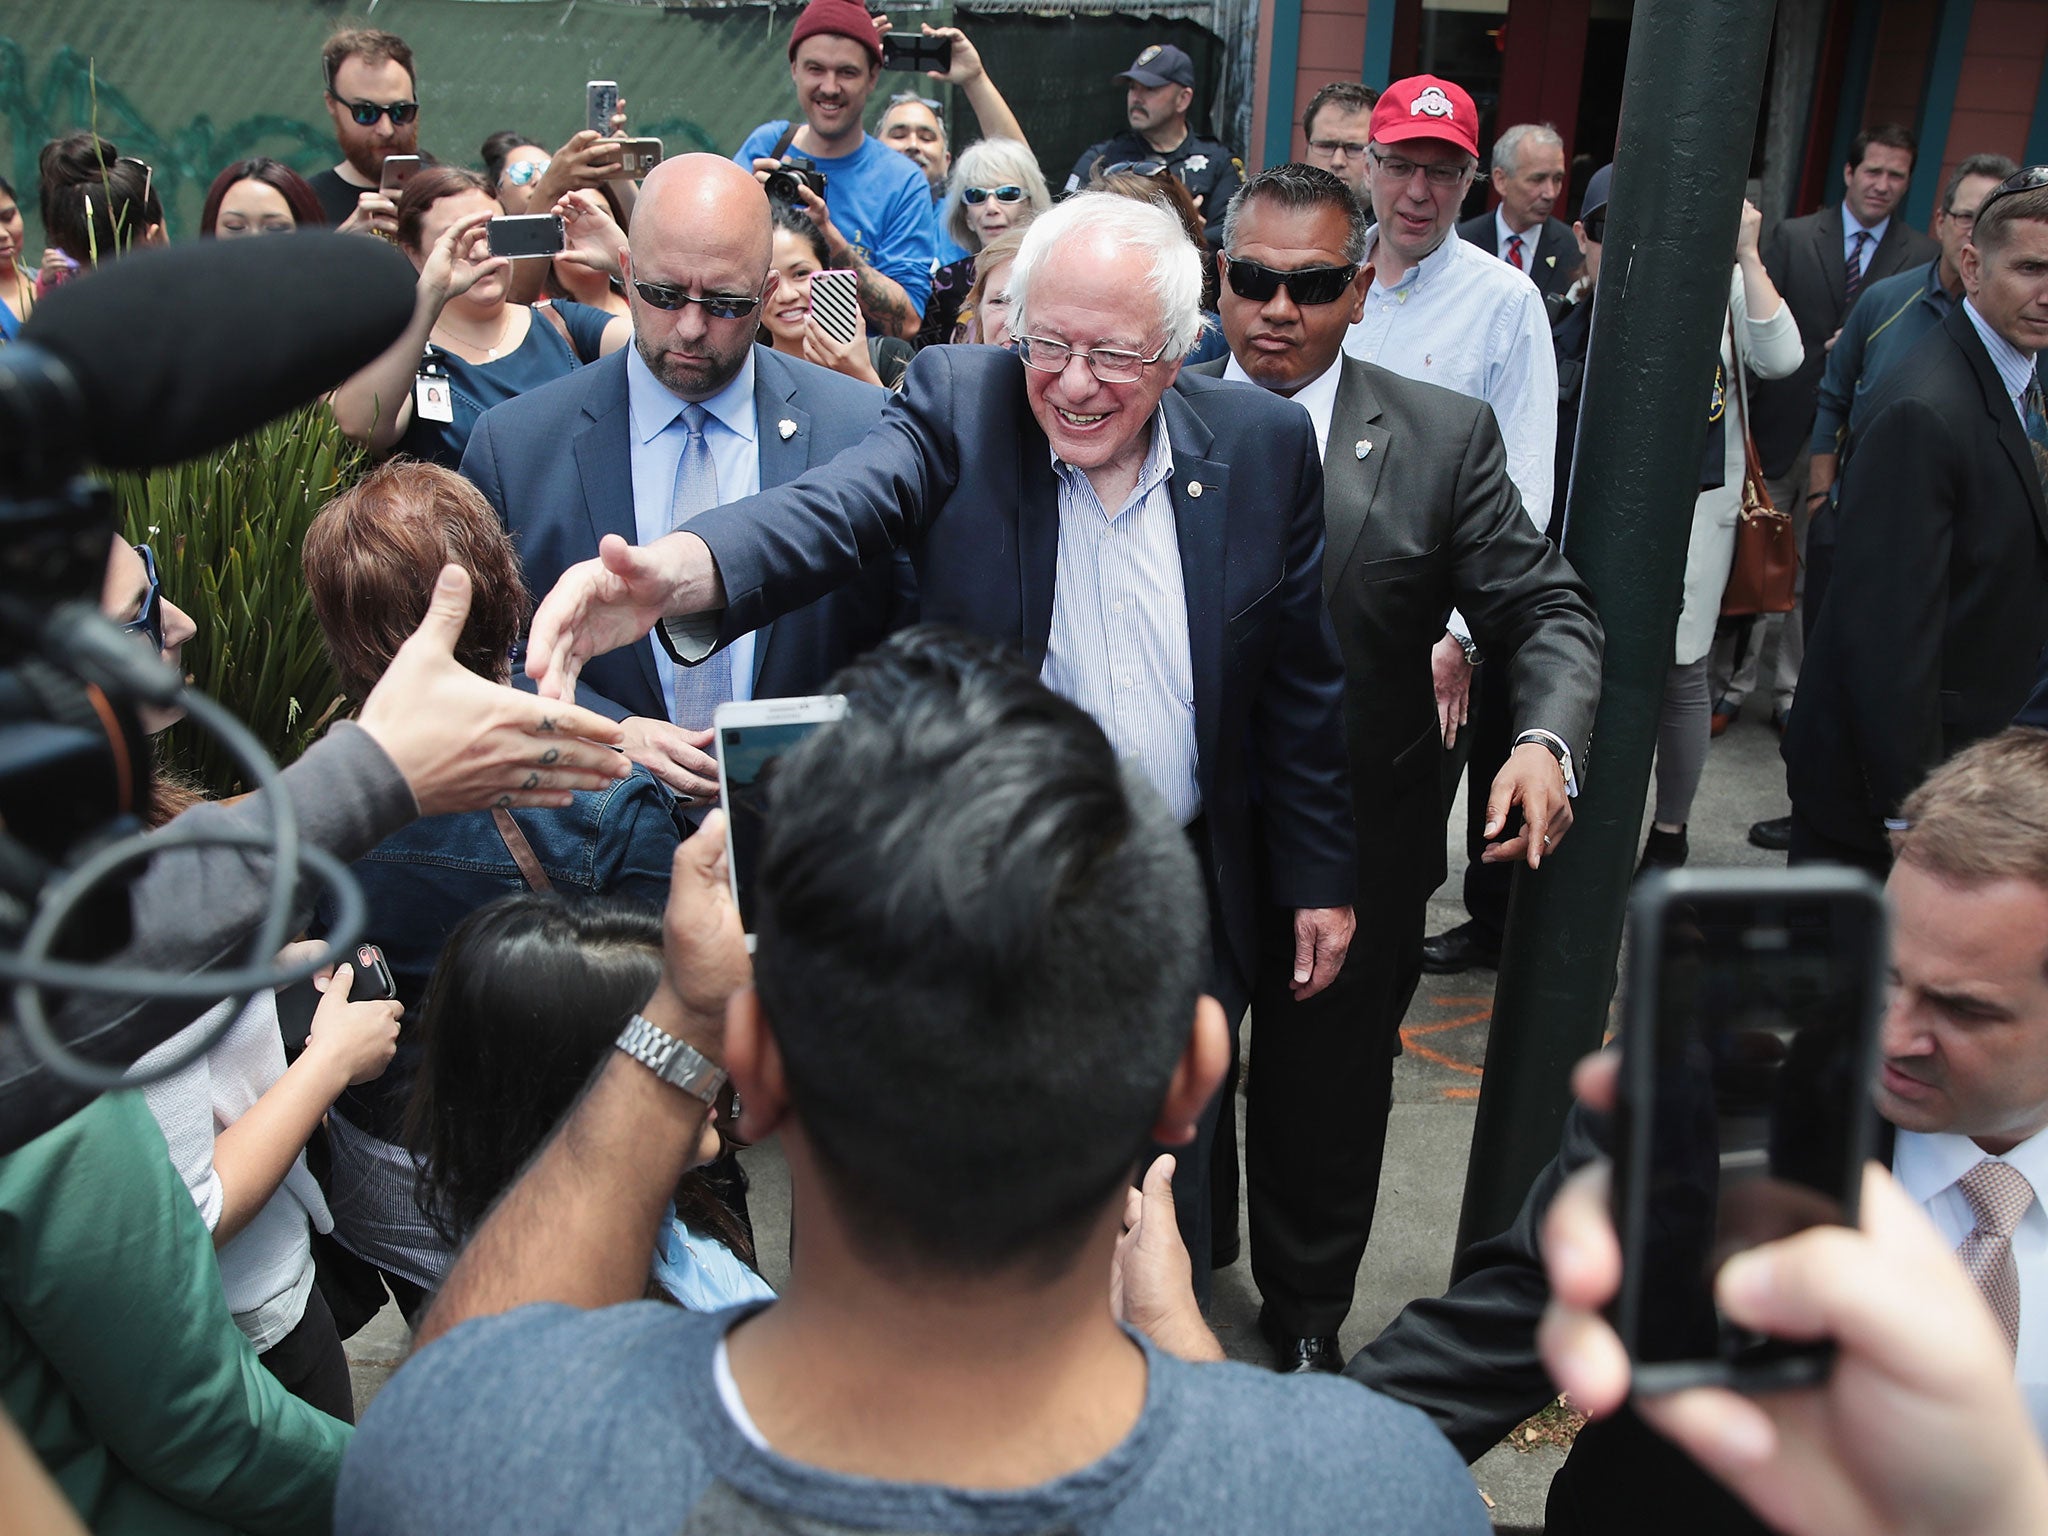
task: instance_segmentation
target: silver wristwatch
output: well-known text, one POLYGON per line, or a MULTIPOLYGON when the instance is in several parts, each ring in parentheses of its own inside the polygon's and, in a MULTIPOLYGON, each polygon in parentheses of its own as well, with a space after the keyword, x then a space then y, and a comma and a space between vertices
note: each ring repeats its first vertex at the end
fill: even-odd
POLYGON ((710 1106, 727 1080, 727 1073, 694 1048, 636 1013, 614 1043, 617 1048, 652 1071, 659 1078, 710 1106))
POLYGON ((1460 647, 1468 667, 1477 667, 1483 658, 1480 646, 1473 637, 1457 635, 1455 631, 1447 631, 1460 647))

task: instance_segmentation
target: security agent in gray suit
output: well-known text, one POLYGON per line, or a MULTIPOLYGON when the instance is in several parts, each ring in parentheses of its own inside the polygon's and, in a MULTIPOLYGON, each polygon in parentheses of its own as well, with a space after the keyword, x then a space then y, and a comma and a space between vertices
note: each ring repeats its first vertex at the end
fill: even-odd
POLYGON ((1360 944, 1327 992, 1299 1000, 1288 986, 1292 939, 1283 921, 1266 923, 1252 1000, 1258 1069, 1250 1081, 1246 1149, 1253 1273, 1264 1300, 1261 1322, 1284 1370, 1338 1370, 1338 1330, 1348 1311, 1374 1214, 1400 1024, 1419 977, 1427 895, 1444 877, 1439 731, 1429 658, 1452 605, 1463 610, 1488 653, 1500 657, 1512 695, 1517 744, 1491 787, 1492 862, 1525 858, 1533 870, 1570 827, 1574 769, 1584 758, 1600 688, 1602 631, 1578 576, 1523 512, 1492 411, 1484 402, 1341 355, 1342 339, 1364 305, 1367 216, 1345 184, 1320 168, 1292 164, 1258 175, 1230 202, 1221 257, 1220 310, 1232 357, 1204 368, 1290 396, 1307 410, 1323 450, 1326 547, 1322 581, 1345 664, 1344 712, 1358 850, 1360 944), (1509 807, 1520 806, 1527 830, 1504 837, 1509 807))

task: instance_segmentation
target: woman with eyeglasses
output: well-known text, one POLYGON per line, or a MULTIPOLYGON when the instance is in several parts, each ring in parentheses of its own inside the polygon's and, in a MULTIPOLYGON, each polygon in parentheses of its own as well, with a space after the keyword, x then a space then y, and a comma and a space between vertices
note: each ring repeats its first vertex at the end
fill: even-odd
POLYGON ((440 165, 422 170, 409 182, 397 205, 396 242, 420 272, 413 321, 394 346, 328 397, 337 421, 348 436, 380 456, 394 451, 455 469, 477 420, 485 410, 615 351, 630 339, 630 321, 586 305, 563 301, 554 306, 562 332, 537 316, 531 307, 508 301, 509 259, 487 254, 486 225, 503 210, 485 177, 465 169, 440 165))
POLYGON ((25 247, 25 224, 14 188, 5 178, 0 178, 0 344, 13 340, 34 308, 36 272, 23 259, 25 247))
POLYGON ((1009 138, 985 138, 968 146, 955 160, 939 215, 943 230, 969 252, 968 256, 934 271, 932 294, 916 341, 919 347, 953 340, 966 296, 976 283, 976 254, 991 240, 1009 231, 1022 229, 1040 212, 1051 206, 1051 196, 1034 156, 1025 142, 1009 138))
POLYGON ((894 337, 868 337, 864 317, 856 313, 854 339, 843 343, 815 322, 811 304, 813 276, 829 267, 828 244, 815 224, 800 210, 776 200, 770 204, 774 226, 770 265, 781 277, 773 294, 761 308, 760 340, 778 352, 824 366, 861 381, 896 390, 913 351, 910 344, 894 337))
POLYGON ((39 159, 41 216, 50 244, 37 280, 38 297, 77 273, 113 259, 131 249, 167 243, 163 206, 155 188, 153 170, 143 161, 120 153, 116 145, 91 133, 75 133, 45 144, 39 159))
POLYGON ((325 222, 318 200, 309 183, 294 170, 273 158, 257 157, 229 164, 214 180, 203 204, 200 233, 203 238, 236 238, 293 232, 302 227, 321 228, 325 222))

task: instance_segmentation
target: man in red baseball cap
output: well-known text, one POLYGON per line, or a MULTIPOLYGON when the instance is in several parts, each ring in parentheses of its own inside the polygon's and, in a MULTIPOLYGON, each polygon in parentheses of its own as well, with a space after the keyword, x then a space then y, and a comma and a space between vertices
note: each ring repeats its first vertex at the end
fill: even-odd
MULTIPOLYGON (((916 334, 928 298, 938 230, 927 184, 918 164, 863 131, 863 114, 880 73, 881 49, 874 21, 858 0, 810 0, 796 21, 789 48, 792 78, 803 114, 801 124, 786 120, 766 122, 749 135, 733 158, 765 180, 793 153, 800 167, 817 173, 784 199, 820 227, 833 266, 857 272, 861 306, 871 332, 908 338, 916 334)), ((778 181, 770 190, 788 193, 789 183, 778 181)))

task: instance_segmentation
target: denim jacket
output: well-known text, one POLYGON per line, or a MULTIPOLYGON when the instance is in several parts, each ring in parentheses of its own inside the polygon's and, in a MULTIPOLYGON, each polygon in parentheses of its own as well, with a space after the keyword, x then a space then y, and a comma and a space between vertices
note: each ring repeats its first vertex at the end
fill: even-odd
MULTIPOLYGON (((421 818, 385 840, 350 867, 362 885, 369 915, 363 939, 382 947, 405 1011, 396 1057, 378 1079, 346 1090, 336 1106, 357 1127, 396 1144, 418 1060, 417 1020, 434 965, 449 933, 472 911, 501 896, 529 889, 488 810, 421 818)), ((521 809, 511 812, 554 887, 566 896, 603 895, 637 901, 658 912, 666 903, 672 857, 681 836, 671 792, 642 767, 602 792, 580 792, 566 809, 521 809)), ((323 933, 333 908, 323 901, 312 931, 323 933)))

